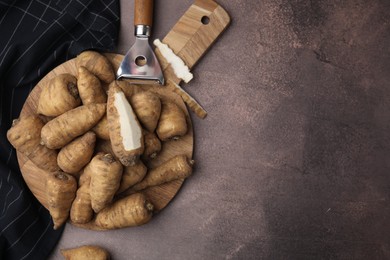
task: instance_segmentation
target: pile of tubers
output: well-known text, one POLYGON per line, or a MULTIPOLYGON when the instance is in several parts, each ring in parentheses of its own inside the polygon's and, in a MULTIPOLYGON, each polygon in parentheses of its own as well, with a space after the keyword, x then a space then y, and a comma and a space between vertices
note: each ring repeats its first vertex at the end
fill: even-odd
POLYGON ((42 89, 35 114, 21 117, 15 120, 7 133, 7 138, 16 150, 24 155, 38 167, 50 173, 45 181, 45 185, 48 207, 54 223, 54 229, 59 229, 70 217, 71 223, 84 224, 90 223, 102 229, 115 229, 146 224, 151 218, 155 207, 143 192, 148 188, 172 181, 186 178, 192 174, 193 161, 185 155, 177 155, 156 167, 148 169, 147 162, 156 158, 163 148, 165 142, 179 139, 188 132, 185 112, 175 103, 161 98, 158 94, 123 81, 116 81, 112 64, 105 56, 93 51, 85 51, 75 58, 78 75, 64 74, 57 75, 42 89))

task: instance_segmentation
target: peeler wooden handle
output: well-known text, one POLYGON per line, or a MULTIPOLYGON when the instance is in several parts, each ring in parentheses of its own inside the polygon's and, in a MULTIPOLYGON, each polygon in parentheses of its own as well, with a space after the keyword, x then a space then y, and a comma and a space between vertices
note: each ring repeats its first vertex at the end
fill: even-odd
POLYGON ((139 25, 143 25, 151 27, 152 26, 153 16, 153 0, 135 0, 134 17, 134 24, 135 26, 139 25))

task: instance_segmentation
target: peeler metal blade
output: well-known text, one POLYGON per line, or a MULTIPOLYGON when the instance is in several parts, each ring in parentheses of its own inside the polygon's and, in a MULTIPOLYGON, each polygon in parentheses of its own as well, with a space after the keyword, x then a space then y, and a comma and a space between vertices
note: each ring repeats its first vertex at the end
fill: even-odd
POLYGON ((147 84, 153 82, 164 86, 164 77, 159 63, 155 54, 149 44, 147 37, 136 37, 136 40, 134 44, 127 53, 121 63, 117 72, 117 79, 125 78, 139 80, 137 83, 142 84, 147 84))
POLYGON ((117 72, 117 79, 126 78, 134 80, 139 84, 147 84, 156 83, 164 85, 164 77, 158 59, 149 44, 149 38, 151 34, 153 7, 153 0, 134 0, 134 22, 136 39, 134 44, 127 53, 121 63, 117 72))

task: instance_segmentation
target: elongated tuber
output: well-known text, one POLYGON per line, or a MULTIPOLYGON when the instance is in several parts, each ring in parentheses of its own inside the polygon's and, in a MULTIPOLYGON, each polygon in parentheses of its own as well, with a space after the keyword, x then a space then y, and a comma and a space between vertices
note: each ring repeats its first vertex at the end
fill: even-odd
POLYGON ((59 166, 63 171, 71 174, 75 174, 79 172, 85 165, 89 163, 92 157, 94 150, 96 139, 96 135, 91 130, 83 135, 75 139, 61 149, 58 155, 57 160, 59 166))
POLYGON ((73 223, 79 224, 83 224, 87 223, 92 220, 93 215, 93 211, 91 203, 90 190, 90 178, 88 178, 83 181, 82 180, 82 185, 80 185, 77 191, 76 196, 72 204, 70 212, 70 218, 73 223))
POLYGON ((105 249, 97 246, 87 245, 88 246, 83 246, 75 248, 67 249, 62 249, 60 250, 62 255, 63 255, 66 260, 109 260, 110 258, 109 252, 105 249))
POLYGON ((103 55, 97 52, 93 51, 85 51, 78 55, 76 59, 76 63, 78 68, 82 66, 86 68, 95 75, 102 81, 106 83, 110 83, 115 80, 115 75, 111 64, 109 60, 103 55))
POLYGON ((28 157, 36 166, 44 170, 51 171, 55 171, 59 170, 57 163, 57 157, 58 151, 50 149, 45 146, 40 144, 41 138, 41 130, 44 125, 41 119, 37 116, 33 115, 34 116, 28 116, 22 117, 13 121, 12 127, 7 131, 7 137, 9 141, 16 150, 20 152, 24 155, 28 157))
POLYGON ((156 128, 160 116, 161 110, 161 102, 159 97, 155 93, 148 91, 142 91, 135 94, 131 96, 131 105, 138 118, 143 126, 150 132, 154 132, 156 128))
POLYGON ((126 190, 130 187, 141 181, 145 176, 147 172, 147 168, 143 163, 142 161, 139 161, 133 166, 124 167, 121 181, 120 186, 117 192, 118 194, 126 190))
POLYGON ((96 215, 95 224, 100 227, 104 229, 113 229, 136 226, 142 225, 147 223, 151 219, 153 211, 153 204, 150 203, 142 193, 136 193, 119 200, 114 203, 101 211, 96 215))
POLYGON ((59 171, 49 175, 46 181, 46 196, 48 203, 48 209, 53 220, 54 224, 54 229, 57 229, 65 223, 69 216, 69 212, 73 201, 76 195, 77 185, 76 179, 72 176, 63 172, 59 171))
POLYGON ((131 191, 139 191, 147 188, 152 186, 156 186, 164 183, 179 179, 183 179, 188 177, 191 175, 194 162, 193 160, 189 160, 186 155, 178 155, 163 163, 154 169, 150 169, 145 177, 142 181, 130 188, 131 191))
POLYGON ((156 132, 161 141, 166 141, 171 139, 176 140, 187 133, 187 126, 185 113, 183 111, 177 104, 171 101, 163 101, 162 106, 161 113, 156 132))
POLYGON ((107 116, 109 127, 109 131, 112 148, 115 155, 124 166, 130 166, 135 164, 144 150, 144 143, 142 129, 132 108, 121 89, 115 85, 111 85, 108 93, 107 112, 107 116))
POLYGON ((144 137, 144 143, 145 149, 144 147, 144 152, 142 155, 142 157, 145 161, 150 160, 156 158, 157 154, 161 151, 162 145, 161 147, 161 142, 158 138, 155 133, 150 133, 146 131, 145 130, 144 137))
POLYGON ((75 108, 57 117, 50 121, 42 128, 41 135, 42 141, 48 148, 53 149, 57 149, 61 148, 67 144, 75 138, 85 133, 93 127, 101 119, 105 112, 106 104, 90 104, 75 108))
POLYGON ((86 68, 84 66, 80 66, 78 70, 78 88, 80 97, 84 105, 88 104, 97 103, 106 103, 107 99, 107 96, 103 88, 102 88, 100 80, 92 73, 86 68))
POLYGON ((100 153, 95 155, 91 161, 86 167, 84 171, 91 171, 90 176, 91 176, 90 189, 91 201, 92 207, 95 212, 99 212, 109 204, 110 204, 120 185, 122 175, 123 167, 120 162, 115 159, 111 154, 106 154, 100 153))
POLYGON ((37 110, 38 113, 48 116, 57 116, 62 114, 80 105, 81 101, 78 90, 77 85, 77 78, 70 74, 66 73, 55 76, 55 77, 50 80, 48 84, 42 90, 39 100, 37 110))

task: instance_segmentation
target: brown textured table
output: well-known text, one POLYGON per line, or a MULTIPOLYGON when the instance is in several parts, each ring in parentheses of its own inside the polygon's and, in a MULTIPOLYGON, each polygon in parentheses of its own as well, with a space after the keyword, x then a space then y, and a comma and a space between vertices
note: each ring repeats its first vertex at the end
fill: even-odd
MULTIPOLYGON (((197 162, 195 172, 169 206, 145 226, 106 232, 92 232, 67 225, 62 238, 50 259, 60 259, 59 249, 86 244, 98 244, 110 249, 113 259, 367 259, 390 259, 390 5, 384 0, 311 1, 291 0, 233 1, 219 0, 220 4, 229 11, 233 23, 192 72, 196 78, 185 87, 210 113, 204 121, 192 116, 195 135, 194 157, 197 162)), ((176 1, 157 1, 154 31, 154 37, 163 38, 192 2, 188 0, 176 1)), ((125 53, 133 42, 132 9, 133 1, 122 0, 122 24, 118 53, 125 53)))

